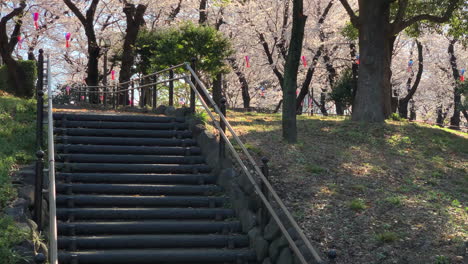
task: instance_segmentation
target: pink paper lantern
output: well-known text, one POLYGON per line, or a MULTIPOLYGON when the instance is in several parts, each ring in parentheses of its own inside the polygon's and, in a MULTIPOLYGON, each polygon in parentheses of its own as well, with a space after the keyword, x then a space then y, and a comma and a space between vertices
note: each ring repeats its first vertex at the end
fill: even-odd
POLYGON ((38 22, 39 18, 39 14, 40 13, 36 12, 33 14, 34 24, 34 25, 37 31, 39 28, 38 22))

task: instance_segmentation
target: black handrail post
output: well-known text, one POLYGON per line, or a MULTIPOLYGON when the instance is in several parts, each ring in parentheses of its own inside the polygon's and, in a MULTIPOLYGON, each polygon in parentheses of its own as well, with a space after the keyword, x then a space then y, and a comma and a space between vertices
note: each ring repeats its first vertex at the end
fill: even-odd
MULTIPOLYGON (((173 98, 174 92, 174 73, 173 69, 170 69, 169 73, 169 77, 170 81, 169 82, 169 106, 173 106, 174 102, 173 98)), ((172 65, 171 66, 172 68, 172 65)))
POLYGON ((112 100, 112 106, 114 110, 116 107, 116 99, 117 101, 116 88, 114 87, 111 89, 113 90, 111 98, 112 100))
MULTIPOLYGON (((225 141, 221 134, 220 133, 219 146, 219 157, 220 163, 225 157, 225 141)), ((223 116, 226 117, 226 102, 227 102, 226 98, 222 97, 220 101, 221 105, 220 104, 220 109, 223 116)), ((224 123, 222 118, 220 118, 220 127, 224 134, 226 131, 226 124, 224 123)))
POLYGON ((152 106, 153 110, 156 109, 157 105, 157 79, 158 79, 157 75, 154 75, 153 78, 154 85, 153 87, 152 102, 152 106))
POLYGON ((145 85, 143 80, 144 79, 140 80, 140 95, 139 104, 142 109, 145 105, 146 97, 147 96, 145 90, 143 89, 148 89, 143 86, 145 85))
MULTIPOLYGON (((260 222, 260 226, 262 230, 264 229, 268 222, 269 214, 267 209, 266 206, 263 206, 262 211, 260 222)), ((268 181, 269 175, 269 169, 268 165, 269 159, 266 157, 262 157, 261 161, 262 161, 261 171, 268 181)), ((267 199, 269 199, 268 189, 265 184, 265 183, 262 182, 261 186, 261 190, 267 199)))
POLYGON ((134 93, 135 83, 136 82, 132 81, 131 88, 131 99, 130 106, 133 107, 134 107, 134 93))
POLYGON ((38 75, 37 88, 36 86, 37 92, 37 115, 36 134, 37 146, 38 150, 43 148, 43 120, 44 102, 43 97, 44 93, 43 88, 44 82, 43 84, 44 78, 44 52, 41 48, 39 51, 38 66, 38 75))
POLYGON ((42 150, 38 150, 36 153, 37 161, 36 159, 35 172, 35 177, 34 210, 34 219, 38 227, 38 230, 41 231, 42 229, 42 197, 43 181, 44 161, 43 159, 45 154, 42 150))
MULTIPOLYGON (((195 113, 195 105, 196 101, 195 92, 192 88, 190 91, 190 111, 191 113, 195 113)), ((191 67, 196 74, 196 64, 197 60, 196 58, 192 58, 191 65, 191 67)), ((191 79, 191 80, 195 87, 193 88, 198 89, 198 86, 194 76, 192 74, 191 79)))

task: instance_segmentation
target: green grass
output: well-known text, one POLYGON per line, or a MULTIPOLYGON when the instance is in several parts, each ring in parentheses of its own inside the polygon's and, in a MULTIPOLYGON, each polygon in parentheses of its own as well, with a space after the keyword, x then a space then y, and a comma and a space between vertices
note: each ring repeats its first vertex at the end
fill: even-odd
POLYGON ((22 231, 17 228, 12 220, 7 218, 3 214, 3 210, 16 196, 16 192, 11 183, 11 172, 16 169, 18 165, 26 164, 32 161, 35 150, 35 112, 36 106, 34 100, 21 99, 9 96, 0 96, 0 195, 0 258, 3 263, 15 263, 22 258, 12 251, 12 247, 24 238, 22 231))
POLYGON ((381 242, 384 243, 390 243, 396 241, 398 238, 399 237, 397 233, 390 231, 387 231, 380 233, 376 235, 376 239, 381 242))
MULTIPOLYGON (((385 223, 392 224, 392 229, 385 229, 378 232, 389 231, 397 232, 398 238, 393 242, 397 248, 394 256, 406 256, 404 241, 408 237, 422 244, 428 237, 446 242, 454 237, 460 237, 465 241, 468 237, 466 226, 468 202, 468 133, 405 121, 388 120, 383 124, 369 124, 354 122, 345 118, 301 115, 297 118, 298 144, 288 144, 282 139, 281 114, 251 114, 229 111, 227 117, 243 141, 258 149, 270 159, 270 169, 274 185, 288 204, 296 204, 290 208, 293 213, 296 208, 309 208, 304 217, 299 213, 298 222, 307 228, 313 229, 312 223, 320 223, 322 227, 334 230, 338 224, 350 232, 329 231, 336 241, 357 240, 363 245, 370 241, 377 241, 375 232, 370 229, 362 230, 362 226, 381 226, 385 223)), ((436 255, 447 255, 446 250, 454 252, 455 246, 451 245, 446 248, 436 244, 432 244, 421 256, 425 263, 432 263, 436 255)), ((342 257, 354 263, 380 263, 376 253, 358 245, 353 250, 365 252, 368 258, 347 255, 342 257)), ((379 236, 382 241, 392 240, 392 234, 383 233, 379 236)), ((404 262, 403 258, 394 257, 395 263, 404 262)))
POLYGON ((9 218, 3 217, 5 218, 0 218, 0 255, 1 263, 9 264, 13 264, 18 262, 24 258, 12 250, 13 246, 19 243, 26 238, 29 234, 23 230, 18 228, 13 221, 9 218))
POLYGON ((349 208, 355 211, 360 211, 366 209, 367 207, 364 200, 360 198, 356 198, 354 199, 348 203, 349 208))

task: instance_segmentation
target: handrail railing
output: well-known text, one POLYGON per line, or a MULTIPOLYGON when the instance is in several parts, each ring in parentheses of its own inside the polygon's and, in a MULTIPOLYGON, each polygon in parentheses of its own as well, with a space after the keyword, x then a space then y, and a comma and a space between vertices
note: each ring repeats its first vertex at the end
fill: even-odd
MULTIPOLYGON (((297 232, 312 255, 316 263, 321 263, 322 260, 309 241, 271 185, 246 148, 228 121, 210 95, 208 91, 195 72, 187 62, 186 64, 187 71, 189 70, 199 86, 200 89, 208 99, 221 120, 226 126, 234 139, 255 169, 260 179, 281 209, 286 216, 288 220, 295 230, 297 232)), ((252 174, 242 160, 232 144, 211 111, 209 107, 193 82, 188 77, 185 82, 188 82, 202 104, 205 110, 212 120, 215 126, 226 143, 234 157, 246 175, 264 204, 288 241, 292 249, 301 262, 303 264, 309 264, 289 233, 271 204, 254 178, 252 174)))
POLYGON ((47 84, 48 106, 48 157, 49 165, 48 169, 49 175, 49 186, 48 190, 49 196, 49 264, 58 264, 57 243, 57 231, 56 208, 55 167, 55 149, 54 144, 53 121, 53 98, 51 76, 51 71, 50 54, 47 57, 48 62, 47 65, 47 84))

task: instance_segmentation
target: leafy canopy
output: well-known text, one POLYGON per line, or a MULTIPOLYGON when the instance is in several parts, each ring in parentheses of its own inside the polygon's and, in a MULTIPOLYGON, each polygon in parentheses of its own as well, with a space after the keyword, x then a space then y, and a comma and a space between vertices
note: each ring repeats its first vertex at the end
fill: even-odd
POLYGON ((231 44, 228 39, 221 33, 212 27, 196 25, 190 22, 187 22, 175 27, 140 32, 139 36, 136 43, 136 50, 139 58, 137 65, 139 71, 146 74, 155 71, 161 70, 171 66, 186 62, 191 62, 192 58, 197 58, 197 69, 213 76, 219 73, 227 72, 227 66, 225 59, 232 54, 231 44))

